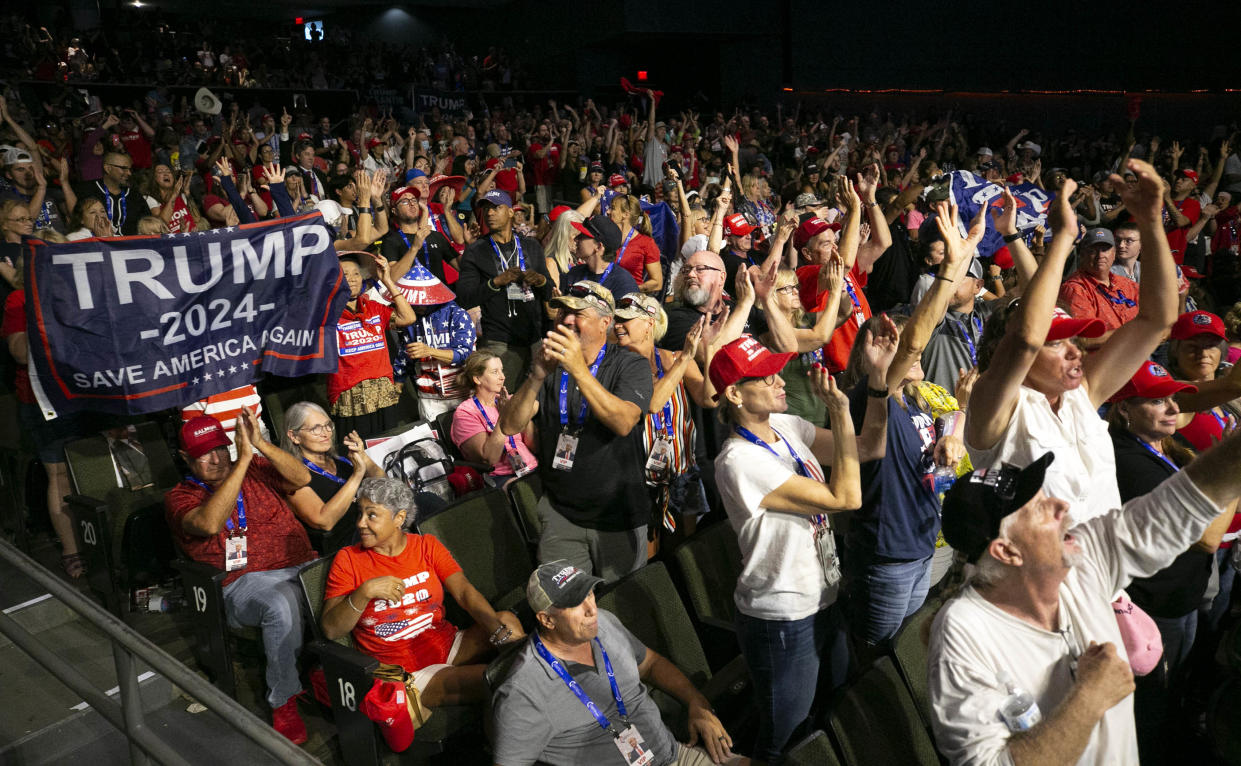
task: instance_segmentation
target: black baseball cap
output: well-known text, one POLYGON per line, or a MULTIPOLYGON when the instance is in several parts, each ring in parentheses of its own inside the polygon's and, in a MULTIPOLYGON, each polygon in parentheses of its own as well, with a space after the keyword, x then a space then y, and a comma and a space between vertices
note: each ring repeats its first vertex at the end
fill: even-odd
POLYGON ((965 555, 968 561, 975 562, 997 536, 1003 519, 1029 502, 1042 487, 1046 469, 1054 461, 1054 453, 1048 452, 1023 469, 1007 464, 1000 468, 977 470, 958 479, 945 495, 942 508, 942 531, 948 544, 965 555))
POLYGON ((589 595, 597 585, 603 582, 602 578, 593 576, 575 566, 566 560, 559 560, 541 564, 529 577, 526 589, 527 600, 535 613, 547 611, 550 607, 571 608, 580 605, 589 595))
POLYGON ((622 243, 619 227, 605 215, 597 214, 579 223, 575 221, 573 225, 581 234, 598 241, 603 245, 606 252, 613 253, 617 251, 622 243))

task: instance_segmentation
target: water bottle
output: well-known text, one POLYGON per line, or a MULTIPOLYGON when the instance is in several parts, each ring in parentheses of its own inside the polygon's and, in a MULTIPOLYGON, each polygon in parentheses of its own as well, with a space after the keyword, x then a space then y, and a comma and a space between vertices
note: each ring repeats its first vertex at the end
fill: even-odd
POLYGON ((924 484, 938 496, 946 492, 955 482, 957 478, 956 472, 954 468, 947 466, 935 466, 933 470, 926 473, 923 477, 924 484))
POLYGON ((1037 724, 1041 719, 1041 712, 1036 702, 1031 694, 1018 686, 1008 673, 1004 671, 1000 671, 997 676, 999 681, 1004 684, 1009 694, 1001 706, 1000 711, 1001 716, 1010 730, 1015 733, 1027 730, 1037 724))

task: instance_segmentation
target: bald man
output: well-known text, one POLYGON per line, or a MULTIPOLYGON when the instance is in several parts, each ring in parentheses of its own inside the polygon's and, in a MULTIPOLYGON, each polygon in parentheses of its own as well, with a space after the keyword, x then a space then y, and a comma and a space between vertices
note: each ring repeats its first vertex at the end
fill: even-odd
POLYGON ((662 348, 678 351, 683 348, 685 337, 689 330, 704 314, 714 317, 726 307, 731 305, 725 294, 725 265, 719 254, 709 251, 698 251, 687 258, 673 285, 675 302, 665 307, 668 318, 668 329, 658 345, 662 348))

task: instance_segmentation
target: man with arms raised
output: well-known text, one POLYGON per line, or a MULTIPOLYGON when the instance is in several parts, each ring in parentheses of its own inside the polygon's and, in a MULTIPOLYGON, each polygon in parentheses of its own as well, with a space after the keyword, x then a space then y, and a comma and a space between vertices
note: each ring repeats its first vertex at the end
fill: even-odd
POLYGON ((943 532, 948 543, 976 568, 969 582, 939 613, 933 625, 928 668, 932 723, 939 749, 953 764, 1138 764, 1138 754, 1132 702, 1133 676, 1110 600, 1135 577, 1146 577, 1162 569, 1200 538, 1206 528, 1241 492, 1241 436, 1232 436, 1147 494, 1074 527, 1068 502, 1043 491, 1046 469, 1056 458, 1050 451, 1023 469, 1008 466, 977 471, 956 481, 943 503, 943 532), (1017 688, 1030 694, 1039 711, 1010 703, 1017 688))

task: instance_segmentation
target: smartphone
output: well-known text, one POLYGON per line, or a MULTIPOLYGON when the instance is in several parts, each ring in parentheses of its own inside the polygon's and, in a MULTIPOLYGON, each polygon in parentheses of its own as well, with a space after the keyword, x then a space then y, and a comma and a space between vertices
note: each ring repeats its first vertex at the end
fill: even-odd
POLYGON ((516 167, 519 161, 517 158, 510 157, 504 161, 502 167, 506 169, 511 169, 516 167))

